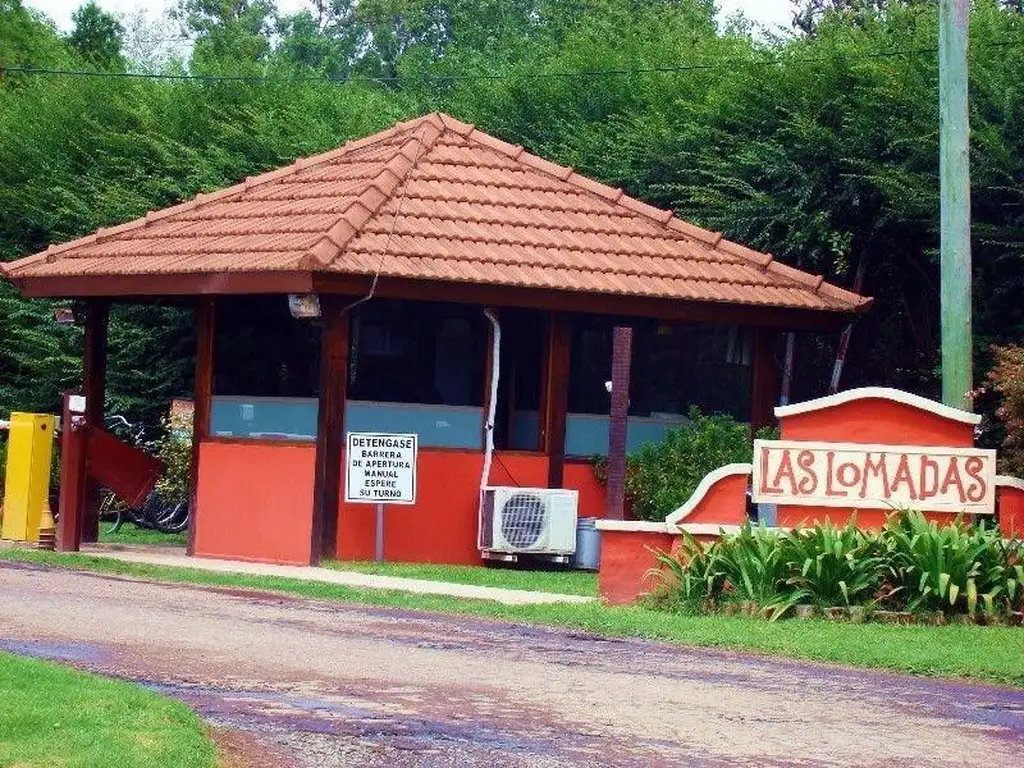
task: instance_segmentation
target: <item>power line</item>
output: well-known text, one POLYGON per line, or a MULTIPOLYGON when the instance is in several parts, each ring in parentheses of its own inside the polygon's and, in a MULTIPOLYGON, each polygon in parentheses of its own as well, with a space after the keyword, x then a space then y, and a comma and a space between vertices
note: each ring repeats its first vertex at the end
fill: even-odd
MULTIPOLYGON (((794 57, 778 56, 757 61, 734 58, 709 63, 545 72, 461 73, 381 76, 353 75, 338 76, 326 75, 295 76, 286 78, 266 75, 233 75, 217 74, 126 72, 35 67, 20 65, 0 65, 0 77, 10 72, 33 76, 78 77, 124 79, 210 82, 233 82, 271 84, 317 83, 340 84, 356 82, 379 83, 436 82, 518 79, 563 79, 613 77, 653 74, 668 74, 719 69, 729 65, 755 64, 761 66, 774 66, 786 63, 830 63, 840 58, 879 59, 918 55, 936 55, 936 48, 925 47, 836 56, 794 57)), ((975 44, 974 48, 1024 47, 1024 41, 1000 41, 986 44, 975 44)))

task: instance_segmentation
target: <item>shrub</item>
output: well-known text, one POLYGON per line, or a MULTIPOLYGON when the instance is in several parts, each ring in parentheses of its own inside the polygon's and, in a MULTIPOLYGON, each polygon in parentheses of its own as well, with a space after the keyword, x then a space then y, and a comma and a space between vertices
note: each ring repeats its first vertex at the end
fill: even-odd
POLYGON ((929 611, 992 618, 1024 607, 1024 544, 1019 541, 1006 542, 997 529, 965 525, 960 521, 942 526, 913 511, 901 511, 890 516, 881 532, 859 531, 854 519, 841 529, 830 523, 788 533, 745 524, 737 533, 726 535, 705 547, 686 533, 676 553, 658 555, 658 587, 651 601, 659 607, 687 612, 706 611, 735 599, 768 608, 773 621, 798 604, 822 607, 861 606, 916 611, 929 611))
MULTIPOLYGON (((727 414, 704 415, 695 407, 688 414, 691 424, 668 429, 662 442, 645 444, 640 450, 628 457, 625 486, 626 497, 634 515, 641 520, 661 521, 689 498, 706 474, 727 464, 752 461, 752 444, 748 427, 727 414)), ((600 482, 607 482, 606 458, 595 459, 595 471, 600 482)))
POLYGON ((169 419, 162 421, 162 435, 150 444, 150 448, 165 465, 164 473, 156 484, 156 489, 162 499, 168 502, 188 501, 190 490, 192 440, 191 423, 184 427, 172 423, 169 419))
POLYGON ((986 376, 985 385, 981 388, 981 392, 990 391, 1000 399, 995 413, 1003 428, 1004 433, 999 458, 1002 471, 1016 475, 1024 474, 1024 347, 1013 345, 992 347, 993 365, 986 376))
POLYGON ((785 581, 792 591, 776 604, 781 610, 799 603, 809 603, 822 607, 849 606, 863 601, 867 595, 874 594, 881 584, 887 571, 887 560, 878 554, 875 537, 858 530, 855 519, 851 519, 845 527, 839 528, 830 523, 784 534, 785 559, 791 574, 785 581))
POLYGON ((985 613, 995 613, 998 600, 1011 608, 1018 603, 1020 588, 1024 583, 1021 566, 1015 563, 1020 545, 1004 543, 999 531, 987 529, 984 525, 970 528, 959 521, 943 526, 927 520, 920 512, 909 511, 889 517, 881 536, 887 550, 890 566, 902 583, 909 611, 928 610, 975 615, 980 600, 985 613))
POLYGON ((706 547, 684 530, 679 547, 671 554, 660 552, 655 553, 658 566, 648 571, 647 577, 656 579, 658 586, 651 597, 655 605, 685 613, 694 613, 707 608, 718 599, 721 593, 724 575, 719 567, 718 542, 706 547))
POLYGON ((752 525, 748 522, 743 525, 739 532, 723 537, 718 545, 717 556, 718 568, 722 572, 726 595, 740 600, 753 602, 769 607, 781 592, 789 591, 784 587, 788 571, 785 535, 777 530, 752 525))

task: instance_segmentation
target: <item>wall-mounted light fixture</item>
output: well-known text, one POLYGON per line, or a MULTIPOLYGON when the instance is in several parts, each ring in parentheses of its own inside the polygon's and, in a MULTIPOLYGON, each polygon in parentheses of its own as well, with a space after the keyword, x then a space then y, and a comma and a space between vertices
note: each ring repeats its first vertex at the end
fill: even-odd
POLYGON ((320 317, 320 306, 318 294, 288 294, 288 301, 289 309, 292 316, 297 319, 308 319, 320 317))

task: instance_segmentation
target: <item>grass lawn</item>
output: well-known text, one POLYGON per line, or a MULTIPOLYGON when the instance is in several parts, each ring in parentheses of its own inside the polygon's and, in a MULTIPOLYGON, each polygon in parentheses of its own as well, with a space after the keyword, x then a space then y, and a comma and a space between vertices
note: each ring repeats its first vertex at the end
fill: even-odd
POLYGON ((88 674, 47 662, 23 658, 0 652, 0 765, 24 768, 58 766, 65 768, 104 766, 211 768, 216 765, 217 750, 197 716, 183 704, 133 685, 88 674))
POLYGON ((93 556, 18 550, 0 550, 0 559, 25 561, 65 568, 104 572, 168 582, 185 582, 275 591, 324 600, 451 613, 561 627, 615 637, 638 637, 687 646, 701 646, 742 650, 863 667, 885 668, 922 675, 972 678, 1024 687, 1024 628, 950 625, 939 627, 874 624, 842 624, 819 620, 767 622, 763 620, 718 616, 679 616, 640 607, 606 607, 596 602, 576 605, 505 606, 494 602, 356 588, 273 577, 261 577, 127 563, 93 556))
POLYGON ((155 530, 140 528, 131 523, 124 523, 117 532, 110 532, 114 524, 107 522, 100 522, 99 541, 105 543, 142 544, 156 544, 170 546, 184 546, 186 542, 186 536, 185 532, 170 534, 163 533, 155 530))
POLYGON ((590 596, 597 596, 597 574, 568 570, 548 570, 540 571, 509 567, 456 566, 427 564, 381 563, 358 561, 333 561, 326 564, 330 568, 372 574, 513 589, 590 596))

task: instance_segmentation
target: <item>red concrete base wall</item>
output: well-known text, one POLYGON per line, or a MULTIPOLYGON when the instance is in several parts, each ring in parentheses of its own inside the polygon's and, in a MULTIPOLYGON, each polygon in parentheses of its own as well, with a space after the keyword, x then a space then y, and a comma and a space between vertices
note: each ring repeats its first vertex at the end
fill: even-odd
POLYGON ((711 486, 697 504, 680 522, 688 524, 708 523, 722 525, 741 525, 749 520, 747 509, 747 490, 750 478, 750 474, 732 474, 720 479, 711 486))
POLYGON ((666 533, 602 530, 601 535, 601 551, 599 577, 599 590, 602 600, 606 603, 616 605, 633 603, 654 586, 644 575, 657 563, 652 550, 668 552, 672 550, 676 536, 666 533))
MULTIPOLYGON (((202 556, 294 564, 309 563, 315 452, 315 446, 253 442, 211 441, 201 445, 195 554, 202 556)), ((385 510, 385 559, 390 561, 459 564, 481 564, 477 543, 479 488, 484 456, 477 452, 440 449, 420 449, 419 458, 416 505, 390 505, 385 510)), ((369 560, 375 556, 376 506, 341 503, 337 545, 340 559, 369 560)), ((530 487, 547 486, 548 459, 542 454, 498 453, 492 463, 490 484, 530 487)), ((565 464, 565 487, 580 491, 580 516, 604 517, 604 488, 597 483, 590 464, 565 464)), ((344 472, 339 493, 344 499, 344 472)))
MULTIPOLYGON (((599 592, 602 602, 611 605, 622 605, 634 603, 657 586, 654 576, 648 576, 649 571, 658 565, 656 556, 658 552, 674 552, 683 540, 681 535, 662 532, 601 530, 601 555, 599 575, 599 592)), ((694 534, 694 539, 706 545, 717 539, 717 534, 694 534)))
MULTIPOLYGON (((857 527, 866 530, 877 530, 882 528, 889 513, 885 510, 869 509, 855 511, 842 508, 799 506, 781 506, 777 507, 776 525, 785 528, 796 528, 831 522, 838 527, 844 527, 852 517, 856 516, 857 527)), ((958 516, 954 513, 929 511, 923 513, 926 519, 942 525, 954 522, 958 516)), ((975 520, 975 515, 966 514, 961 517, 967 524, 975 520)))
POLYGON ((578 490, 578 514, 580 518, 589 517, 603 519, 605 515, 605 487, 598 482, 594 474, 593 463, 588 462, 566 462, 564 466, 563 481, 563 488, 578 490))
POLYGON ((1006 538, 1024 538, 1024 489, 1008 486, 1003 486, 998 489, 997 505, 1000 530, 1006 538))
MULTIPOLYGON (((436 449, 420 449, 416 504, 408 506, 395 505, 385 508, 385 559, 391 561, 479 565, 481 560, 477 545, 479 489, 484 457, 481 453, 436 449)), ((376 506, 342 503, 337 543, 339 559, 367 560, 374 558, 376 506)), ((547 456, 501 453, 492 462, 491 484, 542 488, 547 484, 547 456)))
POLYGON ((195 540, 195 555, 263 562, 309 565, 310 551, 315 450, 313 446, 280 445, 253 443, 203 442, 200 447, 195 540))
POLYGON ((781 420, 780 431, 782 440, 833 441, 903 445, 946 446, 972 447, 974 443, 973 425, 953 420, 913 406, 883 398, 866 398, 819 410, 786 416, 781 420))

